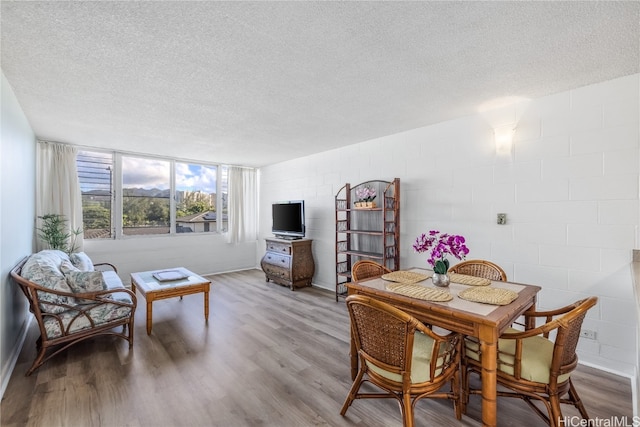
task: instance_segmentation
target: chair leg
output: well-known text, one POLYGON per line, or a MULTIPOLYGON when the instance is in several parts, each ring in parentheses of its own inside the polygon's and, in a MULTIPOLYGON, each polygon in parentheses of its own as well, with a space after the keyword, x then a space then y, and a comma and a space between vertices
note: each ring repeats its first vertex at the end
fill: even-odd
POLYGON ((345 415, 349 407, 352 403, 356 396, 362 383, 362 381, 364 374, 364 369, 360 368, 346 399, 342 407, 340 414, 341 416, 345 415))
POLYGON ((589 420, 588 414, 570 378, 569 380, 570 387, 569 392, 569 396, 572 403, 579 411, 583 419, 589 420))
POLYGON ((515 397, 519 397, 539 416, 544 420, 546 424, 552 426, 556 425, 552 422, 553 414, 553 410, 549 399, 539 398, 535 399, 543 404, 546 412, 539 408, 539 406, 535 404, 533 399, 530 396, 514 394, 510 392, 498 392, 499 396, 515 397))
POLYGON ((460 388, 461 386, 459 403, 460 409, 461 414, 466 414, 467 406, 469 402, 470 390, 470 371, 468 370, 466 365, 462 362, 460 370, 460 388))
POLYGON ((468 398, 469 392, 468 388, 469 386, 468 373, 465 365, 463 364, 460 369, 461 389, 461 397, 460 402, 463 413, 466 413, 466 404, 468 403, 469 397, 468 398))
POLYGON ((411 400, 411 396, 409 392, 403 392, 402 396, 402 400, 400 403, 403 420, 403 427, 413 427, 414 423, 413 408, 411 400))
POLYGON ((563 417, 560 405, 560 400, 559 395, 555 394, 553 395, 549 395, 549 399, 551 408, 550 417, 550 427, 558 427, 565 424, 563 422, 563 417))
POLYGON ((43 346, 41 338, 38 338, 36 345, 38 352, 38 353, 32 365, 26 373, 25 376, 29 376, 44 363, 43 362, 46 352, 46 347, 43 346))
POLYGON ((462 395, 462 389, 460 384, 461 380, 460 375, 454 375, 451 380, 451 385, 453 396, 454 412, 457 420, 461 420, 462 416, 463 405, 462 401, 464 400, 461 395, 462 395))

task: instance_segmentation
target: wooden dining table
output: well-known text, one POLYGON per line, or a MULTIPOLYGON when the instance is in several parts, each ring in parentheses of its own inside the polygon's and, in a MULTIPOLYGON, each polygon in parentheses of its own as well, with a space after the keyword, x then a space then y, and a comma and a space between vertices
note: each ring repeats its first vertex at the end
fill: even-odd
MULTIPOLYGON (((517 319, 528 311, 535 309, 537 294, 540 290, 539 286, 505 282, 492 281, 490 286, 497 288, 506 288, 517 292, 518 296, 514 301, 506 305, 495 305, 473 302, 461 298, 457 295, 470 286, 452 282, 448 288, 437 288, 448 290, 454 298, 446 302, 434 302, 402 295, 385 289, 390 282, 378 277, 345 284, 349 295, 357 294, 364 295, 383 301, 408 313, 425 323, 479 339, 482 358, 481 389, 482 403, 482 425, 494 427, 497 425, 497 351, 498 337, 517 319)), ((354 380, 358 370, 358 357, 352 335, 350 356, 351 364, 351 375, 354 380)), ((433 273, 429 270, 412 268, 407 270, 429 275, 433 273)), ((417 284, 434 288, 430 278, 417 284)))

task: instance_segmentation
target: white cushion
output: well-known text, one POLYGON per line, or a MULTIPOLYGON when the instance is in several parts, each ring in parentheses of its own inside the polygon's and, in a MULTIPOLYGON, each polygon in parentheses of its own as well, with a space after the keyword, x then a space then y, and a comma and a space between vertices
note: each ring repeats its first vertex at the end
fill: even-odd
POLYGON ((87 254, 83 252, 73 253, 69 257, 73 265, 82 271, 94 271, 94 266, 92 261, 87 254))
MULTIPOLYGON (((124 289, 124 286, 120 278, 116 272, 110 270, 108 271, 103 271, 102 273, 104 281, 108 290, 119 289, 124 289)), ((129 294, 121 292, 111 294, 111 297, 116 300, 121 301, 132 302, 131 298, 129 294)))

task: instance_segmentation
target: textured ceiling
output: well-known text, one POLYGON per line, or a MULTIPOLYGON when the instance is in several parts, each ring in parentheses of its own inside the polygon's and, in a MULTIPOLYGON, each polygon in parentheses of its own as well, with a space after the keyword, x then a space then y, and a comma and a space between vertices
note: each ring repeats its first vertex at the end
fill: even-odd
POLYGON ((481 104, 503 96, 534 98, 638 72, 640 65, 640 2, 185 2, 61 2, 1 1, 1 66, 38 138, 83 145, 252 166, 265 165, 476 113, 481 104))

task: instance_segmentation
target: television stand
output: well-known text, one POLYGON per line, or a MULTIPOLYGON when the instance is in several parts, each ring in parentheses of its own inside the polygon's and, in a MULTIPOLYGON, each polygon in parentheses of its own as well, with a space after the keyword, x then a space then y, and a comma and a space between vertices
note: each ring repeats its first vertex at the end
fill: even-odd
POLYGON ((312 240, 299 238, 294 240, 280 238, 266 239, 266 252, 261 261, 261 265, 266 277, 266 283, 271 280, 275 283, 282 285, 289 286, 292 291, 299 287, 311 286, 312 280, 315 270, 315 266, 312 251, 312 240))
POLYGON ((304 238, 302 237, 296 236, 280 235, 277 235, 273 236, 277 239, 288 240, 299 240, 304 238))

